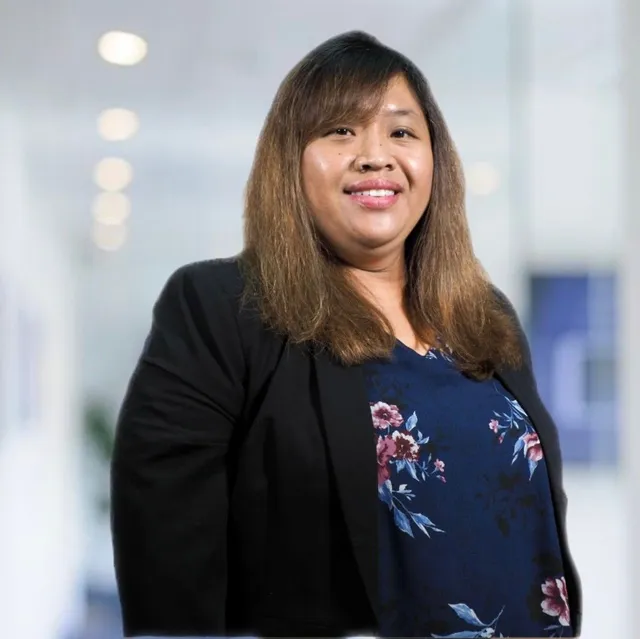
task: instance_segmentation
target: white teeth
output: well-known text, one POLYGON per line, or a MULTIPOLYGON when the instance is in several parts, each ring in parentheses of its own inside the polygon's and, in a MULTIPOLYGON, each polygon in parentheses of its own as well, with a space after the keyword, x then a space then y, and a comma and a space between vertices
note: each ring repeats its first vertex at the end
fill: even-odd
POLYGON ((396 193, 392 190, 379 189, 375 190, 369 190, 365 191, 353 192, 354 195, 372 196, 377 197, 393 196, 396 193))

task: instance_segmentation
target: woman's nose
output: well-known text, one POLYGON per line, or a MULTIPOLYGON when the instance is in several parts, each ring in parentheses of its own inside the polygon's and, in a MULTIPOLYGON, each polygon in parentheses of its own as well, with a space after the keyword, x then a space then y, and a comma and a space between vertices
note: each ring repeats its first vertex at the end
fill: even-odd
POLYGON ((395 161, 387 140, 377 135, 363 135, 361 139, 361 144, 355 162, 355 166, 356 170, 361 172, 382 170, 387 169, 392 171, 395 166, 395 161))

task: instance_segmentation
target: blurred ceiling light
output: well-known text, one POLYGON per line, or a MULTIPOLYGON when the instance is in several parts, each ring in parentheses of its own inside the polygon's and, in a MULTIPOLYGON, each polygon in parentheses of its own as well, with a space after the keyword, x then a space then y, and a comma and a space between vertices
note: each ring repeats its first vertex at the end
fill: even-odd
POLYGON ((474 194, 480 196, 487 196, 493 194, 498 188, 500 184, 500 174, 497 168, 492 164, 488 162, 477 162, 469 167, 466 178, 469 189, 474 194))
POLYGON ((93 227, 92 232, 92 238, 95 245, 100 249, 106 251, 116 251, 122 247, 127 237, 127 227, 123 225, 104 225, 96 222, 93 227))
POLYGON ((132 137, 139 130, 139 120, 135 112, 121 108, 114 108, 105 110, 101 113, 98 119, 98 131, 101 137, 108 141, 123 141, 132 137))
POLYGON ((115 65, 126 66, 131 66, 137 64, 143 60, 147 53, 147 42, 142 38, 134 34, 120 31, 111 31, 102 35, 98 42, 98 49, 99 53, 104 60, 115 65))
POLYGON ((113 157, 101 159, 94 169, 94 181, 103 191, 119 191, 127 187, 131 182, 133 178, 133 169, 130 163, 121 158, 113 157))
POLYGON ((123 224, 131 214, 131 203, 128 197, 122 193, 118 192, 102 192, 95 197, 92 208, 92 213, 95 221, 100 224, 106 226, 118 226, 123 224))

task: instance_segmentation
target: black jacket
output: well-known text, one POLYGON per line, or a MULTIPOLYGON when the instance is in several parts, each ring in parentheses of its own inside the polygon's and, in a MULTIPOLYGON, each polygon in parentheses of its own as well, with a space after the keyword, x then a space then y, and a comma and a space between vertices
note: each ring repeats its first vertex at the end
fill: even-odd
MULTIPOLYGON (((117 578, 126 635, 195 636, 215 635, 304 636, 376 635, 377 555, 377 460, 362 367, 344 367, 324 352, 293 345, 263 326, 255 314, 238 306, 242 283, 237 257, 186 265, 171 276, 154 308, 152 328, 130 383, 119 417, 112 468, 112 527, 117 578)), ((500 370, 499 378, 529 414, 544 448, 559 528, 574 628, 580 628, 581 598, 579 580, 568 550, 565 530, 566 506, 557 431, 538 394, 531 368, 529 349, 523 336, 527 365, 521 370, 500 370)))

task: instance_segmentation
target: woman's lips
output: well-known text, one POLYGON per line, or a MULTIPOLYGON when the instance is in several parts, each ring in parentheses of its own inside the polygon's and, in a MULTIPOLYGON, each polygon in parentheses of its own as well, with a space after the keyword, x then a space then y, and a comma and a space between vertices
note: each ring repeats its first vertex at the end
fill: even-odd
POLYGON ((383 210, 391 207, 399 200, 400 193, 390 191, 383 194, 372 194, 369 192, 353 192, 348 194, 352 201, 365 208, 376 210, 383 210))

